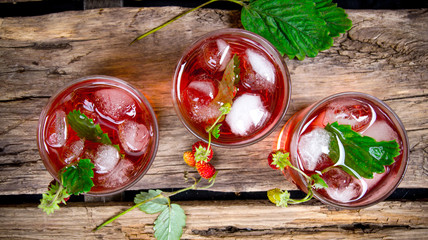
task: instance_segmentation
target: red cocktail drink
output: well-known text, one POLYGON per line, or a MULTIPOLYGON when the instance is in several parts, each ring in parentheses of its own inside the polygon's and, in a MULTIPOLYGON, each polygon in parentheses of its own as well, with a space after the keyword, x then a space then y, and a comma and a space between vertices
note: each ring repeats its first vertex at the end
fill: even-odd
POLYGON ((53 177, 57 179, 59 171, 66 166, 80 159, 90 159, 95 166, 93 179, 94 185, 89 193, 97 195, 108 194, 118 192, 128 187, 140 179, 149 168, 156 154, 158 143, 158 128, 156 118, 150 105, 144 96, 137 90, 125 82, 116 78, 104 76, 94 76, 77 80, 67 85, 53 96, 43 110, 39 119, 38 140, 39 152, 46 167, 53 177), (112 144, 95 142, 78 136, 77 132, 70 126, 67 115, 75 110, 79 111, 101 127, 102 132, 106 133, 112 144))
MULTIPOLYGON (((287 123, 281 131, 276 148, 285 150, 290 153, 290 162, 308 175, 318 173, 328 186, 328 188, 314 190, 314 196, 323 202, 334 206, 352 208, 365 207, 378 202, 389 196, 397 187, 404 175, 409 152, 407 135, 403 125, 396 114, 386 105, 382 101, 367 94, 349 92, 334 95, 320 101, 295 114, 287 123), (361 176, 362 174, 354 169, 347 162, 357 154, 355 148, 347 146, 345 142, 338 140, 337 153, 332 153, 339 156, 337 162, 331 159, 332 154, 330 145, 332 137, 330 132, 325 129, 326 125, 334 123, 344 125, 350 125, 352 130, 363 136, 368 136, 379 142, 383 141, 387 142, 395 140, 399 147, 399 151, 392 164, 383 166, 383 173, 374 173, 372 178, 361 176)), ((307 191, 307 184, 302 175, 289 168, 284 173, 302 190, 307 191)), ((377 156, 376 151, 382 153, 384 149, 376 147, 368 147, 369 151, 373 151, 373 156, 377 156)))
POLYGON ((235 56, 239 59, 240 79, 235 86, 231 112, 227 114, 220 128, 220 138, 211 140, 214 146, 241 146, 251 144, 267 136, 276 126, 285 114, 290 96, 290 77, 283 59, 269 42, 256 34, 240 29, 224 29, 207 34, 194 43, 183 55, 176 68, 173 85, 173 97, 175 109, 184 125, 197 137, 206 140, 207 136, 206 128, 212 125, 220 114, 219 107, 222 103, 218 96, 223 93, 220 87, 226 68, 231 59, 235 56))

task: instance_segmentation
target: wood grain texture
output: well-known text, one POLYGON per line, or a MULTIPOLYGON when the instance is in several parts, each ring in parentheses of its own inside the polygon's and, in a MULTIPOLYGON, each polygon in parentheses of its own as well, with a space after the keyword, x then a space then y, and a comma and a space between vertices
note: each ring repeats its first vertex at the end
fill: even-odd
MULTIPOLYGON (((37 194, 45 191, 47 185, 52 179, 45 169, 38 154, 36 139, 37 120, 42 108, 53 93, 64 84, 79 77, 98 74, 115 76, 127 81, 143 92, 154 108, 160 125, 160 144, 156 159, 150 170, 132 189, 177 188, 189 185, 183 179, 183 172, 189 170, 182 162, 181 155, 196 139, 182 126, 172 107, 171 91, 172 77, 176 63, 186 47, 200 36, 213 30, 230 27, 240 27, 239 11, 205 9, 192 13, 160 31, 130 46, 129 42, 139 34, 164 22, 184 9, 176 7, 132 8, 102 9, 52 14, 34 17, 0 19, 0 194, 37 194)), ((349 32, 336 40, 332 48, 321 53, 315 58, 302 61, 286 60, 292 79, 292 98, 287 115, 282 124, 293 114, 313 102, 334 93, 345 91, 359 91, 371 94, 385 101, 400 117, 408 131, 411 150, 407 174, 399 187, 408 188, 426 188, 428 184, 428 159, 427 148, 428 70, 428 14, 427 10, 370 10, 348 10, 354 26, 349 32)), ((277 129, 273 134, 255 145, 238 149, 216 149, 215 164, 220 171, 218 181, 212 190, 230 192, 264 191, 273 187, 295 189, 294 185, 285 181, 281 175, 268 167, 265 159, 271 148, 280 129, 277 129)))
MULTIPOLYGON (((217 201, 179 202, 185 212, 187 217, 182 239, 338 239, 424 239, 428 231, 428 202, 383 202, 377 205, 361 210, 337 210, 317 205, 297 205, 286 208, 279 208, 266 201, 217 201)), ((96 204, 69 203, 67 207, 64 207, 48 217, 33 205, 0 206, 0 236, 9 239, 57 239, 65 237, 71 239, 153 239, 153 223, 157 215, 148 215, 136 209, 128 213, 102 229, 94 233, 90 231, 107 219, 129 207, 128 203, 107 204, 100 206, 96 204)))

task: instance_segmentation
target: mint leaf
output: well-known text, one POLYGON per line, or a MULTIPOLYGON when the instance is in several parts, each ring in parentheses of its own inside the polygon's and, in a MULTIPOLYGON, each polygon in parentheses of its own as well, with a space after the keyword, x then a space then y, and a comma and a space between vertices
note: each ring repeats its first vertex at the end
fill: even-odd
POLYGON ((330 37, 338 37, 342 33, 344 33, 352 27, 352 21, 348 17, 344 9, 337 7, 337 4, 332 2, 331 0, 313 0, 316 4, 316 8, 319 12, 321 16, 326 22, 330 37))
POLYGON ((105 144, 111 145, 112 143, 107 134, 103 132, 99 124, 94 124, 93 120, 89 118, 78 110, 74 110, 67 115, 68 123, 71 127, 77 134, 80 138, 84 138, 90 141, 105 144))
POLYGON ((140 210, 148 214, 152 214, 160 212, 167 208, 168 200, 168 199, 163 197, 154 199, 153 198, 154 198, 162 193, 162 191, 160 190, 150 190, 147 192, 141 192, 135 196, 134 201, 135 205, 148 200, 153 199, 153 200, 147 202, 139 206, 140 210))
POLYGON ((46 193, 42 194, 42 199, 39 201, 41 202, 38 206, 38 208, 40 208, 49 215, 50 214, 59 209, 59 204, 62 203, 66 204, 66 199, 70 197, 70 196, 64 188, 57 182, 55 182, 48 187, 48 191, 46 193))
POLYGON ((313 180, 312 186, 315 190, 316 189, 328 188, 328 186, 324 180, 323 180, 319 174, 313 174, 311 177, 312 181, 313 180))
POLYGON ((340 125, 336 122, 326 126, 325 129, 332 134, 331 140, 329 148, 330 148, 329 156, 336 164, 341 154, 345 154, 344 165, 357 172, 361 177, 369 179, 373 178, 373 173, 382 173, 386 170, 384 166, 390 165, 395 162, 394 158, 400 154, 400 149, 399 145, 395 140, 389 141, 382 141, 378 142, 374 139, 367 136, 363 136, 352 130, 351 125, 340 125), (343 145, 344 153, 341 153, 339 145, 343 145))
POLYGON ((163 240, 180 239, 183 231, 183 227, 185 226, 186 222, 186 216, 183 209, 177 204, 171 204, 170 207, 164 209, 158 217, 155 222, 154 231, 155 238, 158 240, 163 240))
POLYGON ((304 59, 306 55, 309 57, 315 57, 319 51, 325 50, 329 48, 333 45, 333 39, 329 35, 329 31, 323 18, 319 12, 315 7, 315 3, 311 0, 259 0, 251 2, 243 7, 241 14, 241 22, 245 29, 261 35, 274 45, 282 55, 287 54, 291 60, 296 57, 300 60, 304 59))
POLYGON ((63 184, 67 190, 68 193, 77 195, 77 194, 89 192, 94 185, 92 179, 90 179, 94 177, 94 170, 93 172, 94 165, 90 159, 80 159, 77 165, 73 165, 65 168, 64 172, 62 174, 63 184))
POLYGON ((240 80, 240 75, 239 77, 240 69, 239 67, 240 63, 239 57, 235 54, 231 60, 229 61, 223 74, 222 80, 219 83, 218 88, 218 92, 216 96, 212 102, 216 104, 220 104, 220 112, 227 111, 227 106, 231 106, 232 100, 235 96, 236 92, 236 88, 235 86, 240 80))

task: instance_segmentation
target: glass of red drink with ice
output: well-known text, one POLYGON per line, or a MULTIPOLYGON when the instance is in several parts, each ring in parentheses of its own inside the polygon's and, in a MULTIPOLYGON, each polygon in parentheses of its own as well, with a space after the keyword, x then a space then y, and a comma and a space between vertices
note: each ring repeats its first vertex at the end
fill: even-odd
MULTIPOLYGON (((317 102, 295 114, 285 125, 279 135, 276 148, 283 149, 290 154, 289 159, 291 163, 308 175, 319 173, 329 188, 314 190, 314 196, 322 202, 336 207, 349 208, 361 208, 375 204, 385 199, 396 189, 404 175, 406 169, 409 152, 407 135, 404 126, 393 110, 380 100, 367 94, 355 92, 346 92, 333 95, 317 102), (347 165, 347 159, 353 156, 354 152, 345 153, 346 146, 339 147, 339 161, 335 162, 330 158, 329 147, 331 139, 330 133, 325 130, 326 125, 334 123, 345 125, 350 125, 352 130, 363 136, 368 136, 378 141, 397 141, 399 148, 399 152, 391 165, 384 165, 384 173, 374 173, 372 178, 364 178, 347 165)), ((308 183, 301 174, 290 168, 286 168, 283 173, 302 190, 307 191, 308 183)))
POLYGON ((271 133, 285 115, 289 101, 291 89, 289 72, 282 57, 267 40, 251 32, 240 29, 223 29, 206 34, 190 46, 183 54, 177 65, 173 81, 172 95, 175 109, 180 119, 187 129, 197 137, 203 140, 208 140, 206 128, 212 125, 220 114, 219 109, 220 102, 218 96, 223 93, 219 86, 228 64, 235 55, 239 58, 240 79, 236 86, 231 110, 222 121, 220 129, 220 138, 211 140, 214 146, 226 146, 233 147, 250 145, 262 139, 271 133))
POLYGON ((45 166, 52 176, 58 181, 58 174, 61 169, 80 159, 90 159, 95 166, 93 179, 94 185, 88 195, 101 195, 117 193, 127 188, 138 181, 148 170, 156 154, 158 145, 158 127, 156 117, 147 99, 136 89, 127 83, 117 78, 106 76, 91 76, 72 81, 52 96, 40 116, 38 128, 38 146, 41 157, 45 166), (75 110, 79 111, 93 121, 94 124, 98 124, 103 132, 107 134, 112 144, 98 143, 79 137, 75 130, 71 128, 66 115, 75 110))

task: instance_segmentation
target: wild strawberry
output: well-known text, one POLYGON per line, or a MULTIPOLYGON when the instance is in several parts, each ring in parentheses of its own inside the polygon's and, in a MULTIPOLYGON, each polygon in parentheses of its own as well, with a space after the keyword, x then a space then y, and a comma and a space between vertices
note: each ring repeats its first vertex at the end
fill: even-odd
POLYGON ((272 169, 277 170, 278 170, 278 167, 272 164, 273 160, 273 154, 277 153, 274 151, 270 153, 268 157, 268 164, 272 169))
POLYGON ((201 177, 206 178, 204 179, 209 179, 214 176, 216 171, 215 167, 211 164, 206 162, 200 161, 202 162, 196 162, 196 164, 195 165, 197 170, 201 177))
POLYGON ((184 160, 187 164, 188 165, 192 167, 194 167, 196 162, 195 161, 194 154, 190 151, 186 151, 185 153, 184 151, 183 158, 184 160))
POLYGON ((194 155, 196 162, 201 162, 199 161, 208 162, 212 159, 213 155, 213 151, 211 147, 210 147, 208 151, 207 147, 208 149, 208 144, 202 141, 197 141, 199 142, 194 143, 192 147, 192 152, 194 155))

